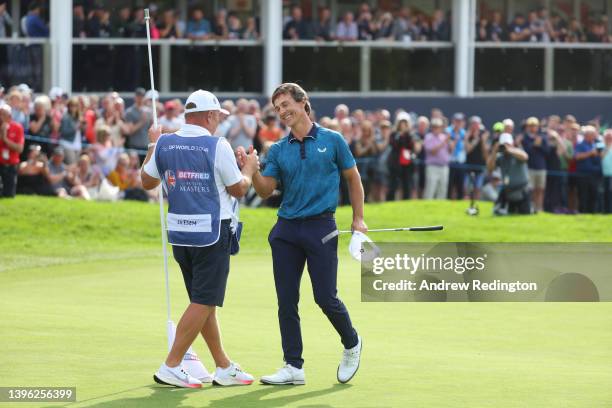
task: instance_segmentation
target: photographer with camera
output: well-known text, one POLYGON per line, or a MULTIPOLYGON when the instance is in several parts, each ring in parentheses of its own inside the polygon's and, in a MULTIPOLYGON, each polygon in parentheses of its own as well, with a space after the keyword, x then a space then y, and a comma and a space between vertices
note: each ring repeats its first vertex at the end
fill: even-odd
POLYGON ((493 172, 496 167, 500 167, 502 179, 502 188, 494 208, 494 215, 505 215, 510 213, 527 214, 532 213, 531 208, 531 203, 529 191, 529 178, 527 166, 528 155, 523 149, 514 146, 513 136, 507 132, 500 135, 499 141, 495 143, 487 160, 487 167, 489 172, 493 172))
POLYGON ((18 123, 12 120, 11 107, 6 104, 0 105, 0 197, 11 198, 15 197, 16 193, 17 179, 17 167, 20 161, 20 156, 24 147, 24 131, 22 126, 18 123))

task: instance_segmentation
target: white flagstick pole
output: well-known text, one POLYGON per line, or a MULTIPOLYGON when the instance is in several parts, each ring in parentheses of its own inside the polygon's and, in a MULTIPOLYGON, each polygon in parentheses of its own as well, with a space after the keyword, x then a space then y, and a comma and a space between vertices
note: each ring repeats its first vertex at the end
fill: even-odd
MULTIPOLYGON (((163 180, 159 188, 160 223, 161 229, 162 244, 166 290, 167 304, 167 319, 169 329, 173 324, 171 317, 170 295, 169 284, 168 258, 165 216, 163 192, 163 180)), ((152 98, 152 107, 153 125, 156 129, 158 125, 157 116, 153 69, 151 45, 150 30, 149 26, 150 22, 149 9, 144 9, 147 38, 149 69, 152 98)), ((168 337, 169 349, 171 348, 173 339, 171 339, 171 329, 168 330, 168 337)))

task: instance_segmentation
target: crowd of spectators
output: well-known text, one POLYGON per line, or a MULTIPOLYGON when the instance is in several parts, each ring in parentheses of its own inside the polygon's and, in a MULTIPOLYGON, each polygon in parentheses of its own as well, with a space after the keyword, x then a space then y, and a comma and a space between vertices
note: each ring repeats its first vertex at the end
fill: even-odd
MULTIPOLYGON (((612 212, 612 129, 606 129, 596 120, 581 124, 571 115, 540 118, 530 117, 517 125, 509 118, 486 127, 479 116, 466 117, 462 112, 453 113, 448 120, 439 109, 433 109, 427 116, 401 110, 391 113, 383 108, 374 111, 352 110, 343 104, 336 106, 333 116, 311 117, 323 126, 340 132, 356 158, 368 203, 401 199, 480 199, 501 202, 523 200, 523 212, 547 211, 559 213, 575 213, 612 212)), ((0 94, 0 165, 3 195, 9 196, 19 193, 106 200, 127 199, 155 201, 158 193, 147 193, 142 188, 138 170, 148 143, 147 130, 152 124, 152 100, 156 99, 159 122, 164 133, 176 132, 184 121, 182 100, 177 98, 160 103, 153 92, 140 88, 136 89, 130 106, 115 92, 100 96, 68 96, 55 87, 46 95, 34 96, 28 85, 22 84, 0 94)), ((232 113, 220 123, 215 135, 227 138, 233 148, 253 146, 260 152, 263 166, 269 146, 288 134, 270 105, 261 106, 256 99, 224 100, 222 106, 232 113)), ((346 186, 341 185, 340 204, 347 204, 349 198, 346 186)), ((261 202, 252 196, 248 204, 257 205, 261 202)))
MULTIPOLYGON (((173 8, 160 9, 152 3, 150 7, 151 29, 151 39, 185 38, 193 40, 206 40, 210 39, 223 40, 234 40, 243 39, 250 40, 259 38, 259 20, 253 16, 242 18, 238 13, 221 8, 208 18, 201 7, 194 7, 189 10, 187 21, 182 21, 179 17, 179 11, 173 8)), ((115 17, 111 15, 110 11, 100 6, 95 6, 88 11, 82 4, 75 3, 73 15, 73 36, 83 38, 115 37, 124 38, 141 38, 146 36, 146 32, 143 8, 138 8, 123 7, 118 9, 115 17)))
MULTIPOLYGON (((369 2, 362 2, 357 8, 344 12, 333 22, 331 9, 326 6, 318 7, 317 15, 312 18, 305 18, 304 8, 297 4, 290 6, 283 23, 283 38, 288 40, 351 41, 365 40, 410 41, 451 41, 450 11, 437 9, 429 14, 413 7, 403 7, 396 9, 372 8, 369 2)), ((559 12, 550 12, 546 7, 537 7, 526 13, 519 12, 512 16, 505 15, 499 10, 484 10, 478 18, 476 30, 476 41, 565 42, 610 42, 612 38, 607 15, 592 15, 582 21, 575 17, 564 18, 559 12)), ((208 17, 201 7, 193 6, 188 11, 186 20, 181 19, 179 10, 175 8, 162 8, 151 2, 151 35, 153 39, 186 38, 194 40, 213 39, 219 40, 256 39, 260 37, 259 18, 220 8, 208 17)), ((75 1, 73 8, 73 36, 81 38, 141 38, 146 36, 143 9, 125 6, 111 9, 100 2, 87 2, 75 1)), ((29 37, 49 37, 48 25, 43 17, 42 3, 31 1, 20 23, 20 32, 29 37)), ((4 37, 14 28, 5 2, 0 2, 0 37, 4 37)))
POLYGON ((550 13, 547 8, 543 7, 529 11, 526 15, 522 13, 516 13, 512 20, 507 22, 501 12, 495 11, 480 17, 476 27, 476 41, 484 41, 541 42, 579 42, 602 43, 612 42, 612 36, 609 30, 609 23, 607 15, 601 15, 595 18, 590 18, 584 27, 578 19, 574 17, 565 20, 559 13, 550 13))
POLYGON ((418 12, 413 11, 410 7, 403 7, 395 12, 388 10, 379 9, 375 10, 370 7, 369 3, 362 2, 356 11, 347 11, 342 14, 337 21, 332 21, 332 16, 330 8, 326 7, 319 8, 317 19, 308 20, 303 17, 303 9, 297 5, 291 6, 289 15, 285 19, 283 30, 283 38, 289 40, 346 41, 371 40, 398 41, 404 42, 417 41, 451 41, 449 15, 440 9, 436 9, 431 16, 418 12))

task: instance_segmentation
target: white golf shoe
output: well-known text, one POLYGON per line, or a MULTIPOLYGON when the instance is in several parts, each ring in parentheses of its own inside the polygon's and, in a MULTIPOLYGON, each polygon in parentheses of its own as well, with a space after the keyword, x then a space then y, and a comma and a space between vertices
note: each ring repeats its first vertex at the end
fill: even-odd
POLYGON ((361 337, 358 337, 358 344, 350 349, 344 349, 342 359, 338 367, 337 374, 337 378, 340 383, 346 383, 350 381, 356 373, 359 367, 362 347, 362 341, 361 337))
POLYGON ((254 380, 253 376, 243 371, 237 363, 231 362, 230 366, 224 369, 224 368, 217 367, 213 377, 213 385, 224 386, 244 385, 248 385, 252 384, 254 380))
POLYGON ((164 362, 158 371, 153 376, 155 382, 159 384, 168 385, 184 388, 202 388, 202 382, 188 374, 186 370, 180 365, 176 367, 168 367, 164 362))
POLYGON ((261 377, 260 381, 264 384, 275 385, 305 385, 305 378, 304 369, 300 369, 296 368, 289 364, 287 364, 281 368, 274 374, 261 377))

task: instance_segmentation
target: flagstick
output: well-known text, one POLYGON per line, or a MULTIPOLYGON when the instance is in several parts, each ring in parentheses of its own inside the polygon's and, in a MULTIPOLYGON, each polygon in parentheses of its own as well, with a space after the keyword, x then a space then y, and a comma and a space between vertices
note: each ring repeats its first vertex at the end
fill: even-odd
MULTIPOLYGON (((169 281, 168 262, 167 239, 166 235, 164 202, 163 191, 163 181, 159 187, 159 193, 160 221, 162 242, 163 260, 165 279, 167 303, 167 317, 168 325, 169 327, 174 324, 171 319, 171 311, 170 296, 169 281)), ((156 104, 152 57, 150 30, 150 22, 149 9, 144 9, 147 38, 149 69, 152 98, 152 109, 153 123, 154 129, 158 127, 156 104)), ((169 337, 169 350, 172 345, 169 337)))

